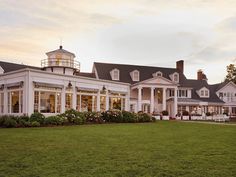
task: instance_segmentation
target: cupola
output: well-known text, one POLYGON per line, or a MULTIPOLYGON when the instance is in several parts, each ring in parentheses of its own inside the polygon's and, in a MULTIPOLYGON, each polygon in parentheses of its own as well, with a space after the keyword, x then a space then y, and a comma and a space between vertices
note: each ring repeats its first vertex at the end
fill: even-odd
POLYGON ((74 75, 75 73, 80 71, 80 64, 75 58, 75 54, 68 51, 62 48, 64 47, 60 46, 59 45, 59 49, 52 51, 46 53, 47 57, 48 58, 41 61, 41 65, 44 70, 60 74, 74 75))

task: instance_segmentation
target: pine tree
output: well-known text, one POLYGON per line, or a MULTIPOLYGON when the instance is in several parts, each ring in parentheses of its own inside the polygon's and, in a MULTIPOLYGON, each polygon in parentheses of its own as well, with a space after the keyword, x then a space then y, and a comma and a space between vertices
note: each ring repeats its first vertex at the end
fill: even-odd
POLYGON ((236 68, 234 64, 231 64, 227 66, 227 74, 225 80, 226 81, 231 81, 235 83, 236 85, 236 68))

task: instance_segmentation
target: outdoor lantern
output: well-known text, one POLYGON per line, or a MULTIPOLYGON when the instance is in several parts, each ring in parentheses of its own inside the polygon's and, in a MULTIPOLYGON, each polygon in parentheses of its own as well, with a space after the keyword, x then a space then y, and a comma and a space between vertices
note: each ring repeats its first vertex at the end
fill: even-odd
POLYGON ((71 81, 69 81, 68 86, 70 89, 72 86, 71 81))

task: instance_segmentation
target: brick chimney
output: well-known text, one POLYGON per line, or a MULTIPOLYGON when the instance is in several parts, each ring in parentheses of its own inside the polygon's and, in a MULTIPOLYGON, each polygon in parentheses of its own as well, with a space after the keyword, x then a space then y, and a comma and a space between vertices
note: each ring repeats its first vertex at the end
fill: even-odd
POLYGON ((197 80, 207 80, 207 77, 206 76, 200 68, 197 73, 197 80))
POLYGON ((184 73, 184 60, 180 60, 176 62, 176 69, 179 70, 180 73, 184 73))

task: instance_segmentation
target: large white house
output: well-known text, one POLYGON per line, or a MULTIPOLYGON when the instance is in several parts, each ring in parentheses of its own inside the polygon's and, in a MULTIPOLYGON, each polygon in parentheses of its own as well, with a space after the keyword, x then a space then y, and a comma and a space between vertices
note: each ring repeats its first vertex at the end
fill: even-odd
POLYGON ((168 111, 171 117, 175 117, 179 113, 180 115, 183 111, 187 111, 191 113, 200 114, 208 112, 219 114, 226 112, 230 114, 236 114, 236 85, 230 81, 212 85, 207 84, 207 79, 204 73, 199 69, 196 80, 187 79, 184 74, 184 60, 176 61, 176 68, 170 68, 104 63, 99 63, 95 62, 91 73, 80 72, 80 64, 75 58, 74 54, 65 50, 61 46, 57 50, 46 53, 48 58, 41 61, 42 67, 37 67, 17 64, 0 61, 0 115, 11 114, 17 115, 24 114, 29 115, 35 112, 40 112, 47 115, 62 113, 66 110, 72 108, 81 111, 103 111, 112 109, 116 109, 136 112, 141 111, 149 113, 160 113, 164 110, 168 111))

